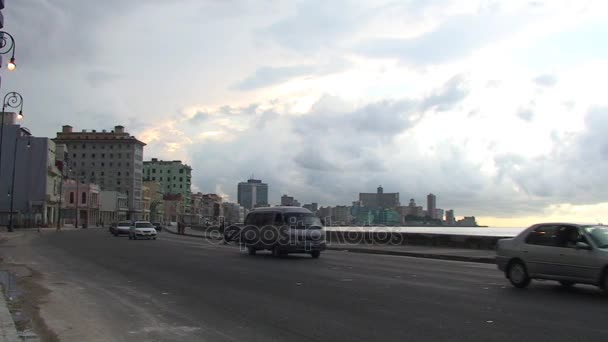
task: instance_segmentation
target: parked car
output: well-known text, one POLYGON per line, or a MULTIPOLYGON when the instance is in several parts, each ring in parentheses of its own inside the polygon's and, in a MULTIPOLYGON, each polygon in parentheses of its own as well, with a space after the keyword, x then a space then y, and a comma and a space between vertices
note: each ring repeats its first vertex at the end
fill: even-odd
POLYGON ((297 207, 270 207, 268 208, 256 208, 246 216, 244 228, 239 232, 238 237, 240 244, 246 247, 250 255, 255 255, 258 250, 270 250, 275 257, 292 253, 308 253, 314 258, 318 258, 322 251, 326 249, 325 232, 320 220, 308 209, 297 207))
POLYGON ((132 221, 121 221, 113 225, 110 229, 111 233, 115 236, 124 235, 128 235, 131 227, 133 223, 132 221))
POLYGON ((531 226, 514 238, 498 240, 497 249, 497 265, 514 287, 523 288, 529 285, 531 279, 556 280, 564 286, 572 286, 577 283, 596 285, 608 293, 608 226, 598 225, 586 225, 567 223, 544 223, 531 226))
POLYGON ((141 238, 152 239, 156 240, 157 232, 153 224, 147 221, 136 221, 130 228, 129 239, 136 240, 141 238))
POLYGON ((152 223, 155 228, 157 231, 158 232, 162 231, 163 227, 162 223, 158 222, 153 222, 155 223, 152 223))

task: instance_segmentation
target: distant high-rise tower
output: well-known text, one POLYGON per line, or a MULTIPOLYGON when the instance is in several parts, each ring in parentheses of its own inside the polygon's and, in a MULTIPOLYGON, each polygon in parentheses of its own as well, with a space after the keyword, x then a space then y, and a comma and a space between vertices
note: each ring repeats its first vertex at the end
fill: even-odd
POLYGON ((249 210, 255 208, 255 207, 268 206, 268 185, 259 180, 254 179, 250 179, 246 182, 242 182, 238 183, 237 201, 240 205, 249 210))
POLYGON ((454 210, 451 209, 446 211, 446 223, 452 225, 456 223, 455 217, 454 214, 454 210))
POLYGON ((435 217, 436 219, 436 196, 432 193, 427 196, 427 210, 428 216, 429 216, 434 219, 435 217))

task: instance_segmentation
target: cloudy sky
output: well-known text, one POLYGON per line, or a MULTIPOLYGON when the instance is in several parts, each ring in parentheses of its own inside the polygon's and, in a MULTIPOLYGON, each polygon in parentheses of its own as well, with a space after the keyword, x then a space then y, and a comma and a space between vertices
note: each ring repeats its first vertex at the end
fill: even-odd
POLYGON ((463 0, 293 1, 271 0, 248 1, 228 0, 6 0, 5 29, 16 37, 18 70, 12 74, 2 70, 2 91, 20 91, 25 100, 23 124, 37 135, 53 137, 64 123, 79 129, 109 129, 118 123, 147 144, 144 158, 181 159, 193 166, 195 190, 220 193, 235 201, 237 184, 252 174, 270 184, 270 202, 277 203, 282 193, 292 195, 302 202, 316 201, 323 205, 350 204, 360 192, 373 192, 379 184, 388 192, 400 192, 402 204, 413 198, 423 204, 427 193, 436 193, 439 207, 456 210, 456 216, 475 215, 480 223, 499 226, 522 225, 549 220, 608 222, 608 99, 605 82, 608 77, 608 3, 602 0, 470 1, 463 0))

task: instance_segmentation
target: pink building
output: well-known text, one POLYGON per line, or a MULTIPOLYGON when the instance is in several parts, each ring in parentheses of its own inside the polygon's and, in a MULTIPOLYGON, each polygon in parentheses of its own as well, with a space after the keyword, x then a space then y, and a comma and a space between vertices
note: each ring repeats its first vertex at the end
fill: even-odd
POLYGON ((64 181, 63 188, 63 213, 64 223, 82 227, 86 227, 97 226, 100 219, 100 215, 99 211, 100 205, 99 197, 100 189, 98 185, 90 183, 81 183, 71 179, 64 181))

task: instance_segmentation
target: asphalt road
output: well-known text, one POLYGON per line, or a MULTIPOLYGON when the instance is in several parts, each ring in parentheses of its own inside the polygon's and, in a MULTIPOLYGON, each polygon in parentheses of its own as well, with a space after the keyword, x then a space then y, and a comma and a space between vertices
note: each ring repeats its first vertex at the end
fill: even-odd
POLYGON ((83 230, 45 233, 27 242, 28 246, 12 249, 21 261, 29 259, 31 265, 46 274, 47 288, 63 295, 52 297, 43 313, 51 329, 55 329, 62 340, 76 340, 78 335, 68 331, 84 327, 92 335, 86 340, 129 341, 474 341, 601 341, 608 335, 608 298, 594 287, 586 286, 565 289, 552 282, 535 282, 526 290, 513 289, 493 265, 390 256, 355 254, 344 252, 326 252, 317 260, 304 256, 294 256, 278 259, 262 254, 250 256, 233 246, 213 245, 208 241, 161 233, 157 241, 131 241, 125 237, 115 238, 104 230, 83 230), (78 315, 78 321, 73 323, 73 315, 78 315))

